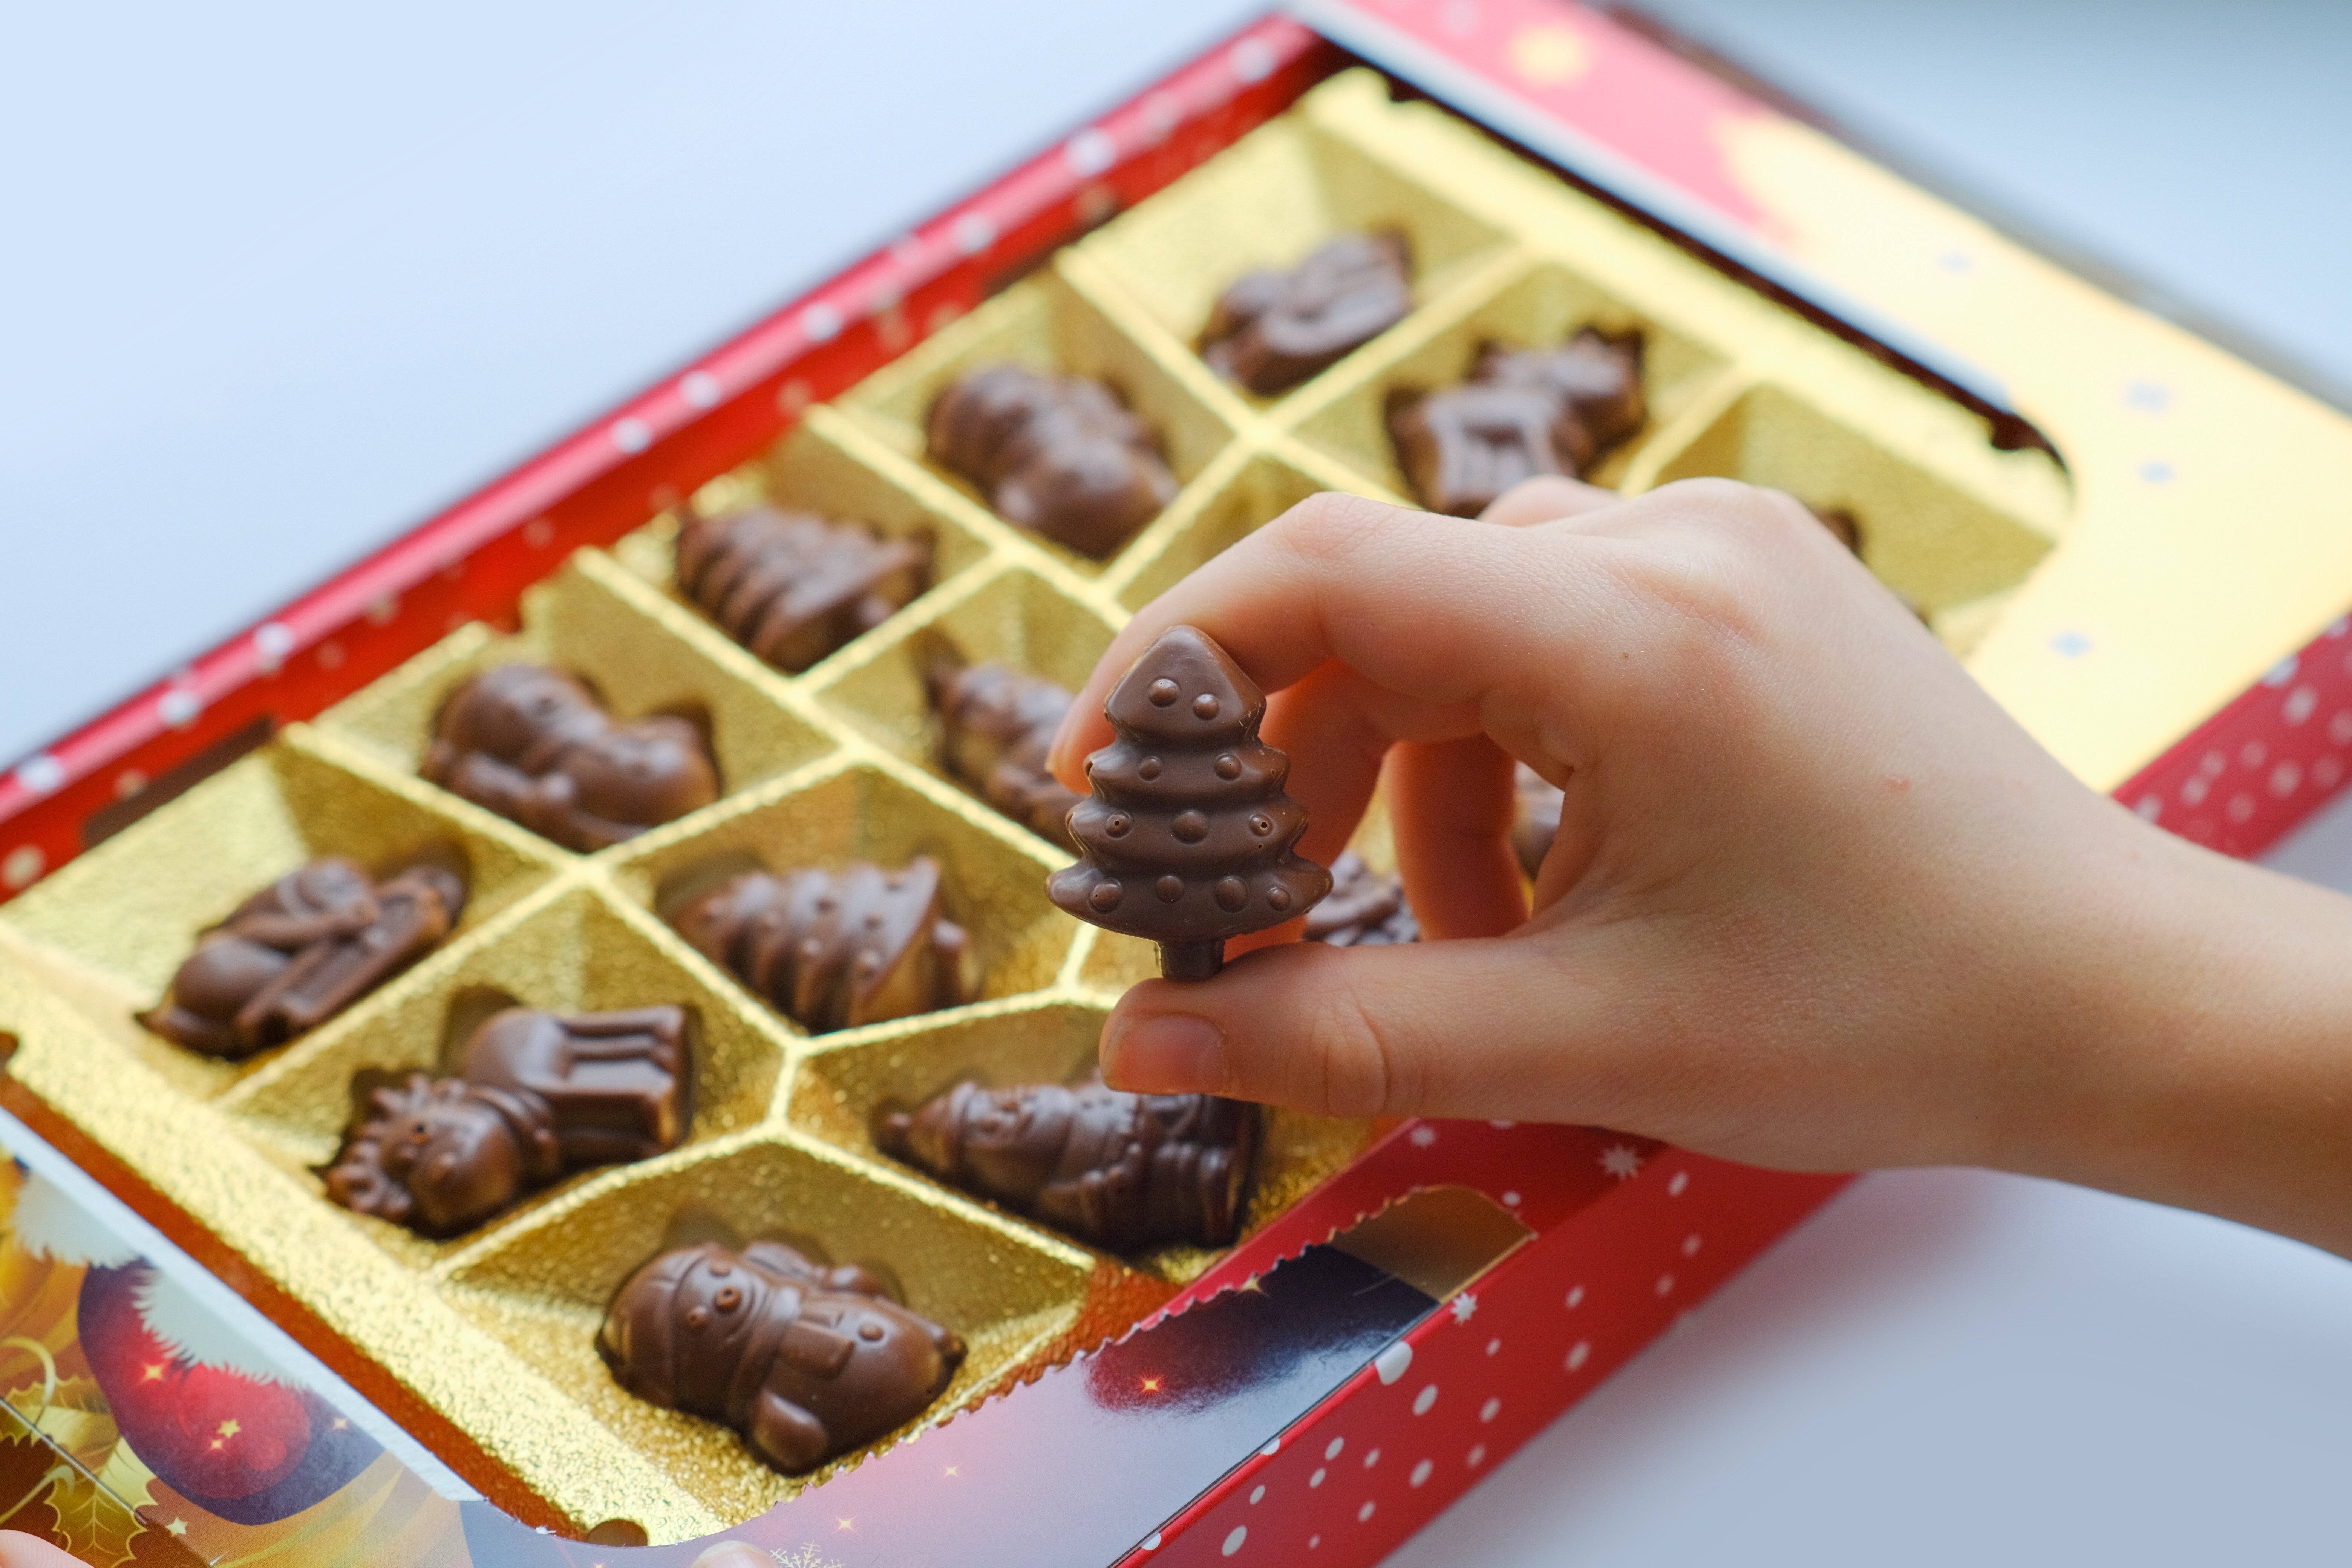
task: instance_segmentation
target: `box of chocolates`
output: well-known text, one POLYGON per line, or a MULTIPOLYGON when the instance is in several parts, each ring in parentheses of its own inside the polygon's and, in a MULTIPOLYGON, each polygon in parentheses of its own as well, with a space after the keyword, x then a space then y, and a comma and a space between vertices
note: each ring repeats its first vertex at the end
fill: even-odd
MULTIPOLYGON (((1725 474, 1794 493, 2084 775, 2162 814, 2232 797, 2254 730, 2323 736, 2343 660, 2222 713, 2192 752, 2162 749, 2212 710, 2201 686, 2077 728, 2016 639, 2076 582, 2083 616, 2126 599, 2157 527, 2078 458, 2108 439, 2113 411, 2053 400, 2036 424, 1537 163, 1286 19, 1264 23, 0 784, 2 1102, 227 1281, 462 1479, 428 1486, 398 1457, 317 1433, 246 1443, 234 1380, 194 1457, 131 1436, 116 1512, 210 1559, 265 1550, 339 1520, 355 1563, 976 1563, 1375 1560, 1836 1190, 1839 1179, 1753 1172, 1595 1130, 1421 1122, 1393 1127, 1108 1089, 1090 1072, 1102 1018, 1135 979, 1213 969, 1223 940, 1312 905, 1310 938, 1364 945, 1415 940, 1378 808, 1335 867, 1286 858, 1297 812, 1255 739, 1255 688, 1213 646, 1162 644, 1111 700, 1120 741, 1083 803, 1044 771, 1045 743, 1120 625, 1165 587, 1307 495, 1336 489, 1465 515, 1531 473, 1570 473, 1629 492, 1725 474), (1174 848, 1146 864, 1118 841, 1162 816, 1174 848)), ((1494 90, 1553 85, 1562 59, 1665 68, 1580 11, 1531 11, 1494 90)), ((2264 824, 2315 801, 2343 775, 2316 752, 2264 788, 2264 824)), ((2236 618, 2230 657, 2271 664, 2305 632, 2236 618)), ((1559 805, 1532 777, 1522 791, 1521 855, 1539 860, 1559 805)), ((2072 296, 2032 275, 2008 303, 2063 335, 2072 296)), ((58 1342, 103 1361, 88 1295, 58 1342)), ((214 1371, 185 1344, 154 1365, 214 1371)))

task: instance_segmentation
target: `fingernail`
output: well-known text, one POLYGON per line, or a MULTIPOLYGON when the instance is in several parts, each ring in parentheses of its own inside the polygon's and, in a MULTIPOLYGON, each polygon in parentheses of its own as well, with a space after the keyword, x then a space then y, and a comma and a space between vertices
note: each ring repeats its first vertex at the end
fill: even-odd
POLYGON ((1224 1088, 1223 1032, 1210 1021, 1193 1015, 1148 1015, 1127 1023, 1105 1044, 1102 1061, 1107 1083, 1137 1093, 1215 1092, 1224 1088))

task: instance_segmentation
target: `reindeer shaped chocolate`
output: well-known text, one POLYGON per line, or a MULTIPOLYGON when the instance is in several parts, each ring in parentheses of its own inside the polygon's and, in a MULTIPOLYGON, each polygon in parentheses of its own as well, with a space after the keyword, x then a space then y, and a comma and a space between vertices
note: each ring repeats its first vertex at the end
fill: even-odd
POLYGON ((598 851, 711 803, 718 795, 718 775, 702 732, 686 718, 658 714, 625 722, 612 720, 585 682, 569 671, 523 663, 498 666, 467 680, 446 697, 435 720, 435 736, 421 770, 426 779, 556 842, 583 852, 598 851))
POLYGON ((885 1107, 872 1130, 877 1147, 950 1184, 1114 1252, 1167 1243, 1223 1247, 1235 1237, 1260 1127, 1257 1106, 1201 1094, 1144 1095, 1113 1089, 1093 1074, 1075 1085, 1029 1084, 992 1089, 966 1080, 911 1112, 885 1107))
POLYGON ((165 1000, 140 1016, 146 1026, 186 1047, 225 1058, 241 1058, 312 1028, 415 961, 452 930, 465 909, 467 887, 457 874, 436 866, 415 866, 379 884, 351 860, 331 858, 310 862, 248 899, 218 927, 206 933, 175 974, 165 1000))
POLYGON ((681 1006, 663 1005, 620 1012, 563 1016, 520 1008, 501 1010, 478 1026, 460 1050, 455 1076, 434 1079, 421 1072, 372 1092, 364 1118, 348 1133, 336 1163, 323 1173, 328 1194, 337 1203, 437 1238, 459 1234, 571 1172, 599 1164, 640 1160, 678 1146, 691 1119, 692 1016, 681 1006))
POLYGON ((1543 473, 1579 477, 1601 451, 1637 432, 1647 415, 1641 378, 1643 342, 1637 333, 1611 338, 1587 327, 1557 349, 1529 351, 1495 342, 1483 345, 1470 379, 1461 385, 1426 394, 1400 395, 1391 404, 1388 421, 1400 465, 1423 503, 1437 511, 1474 517, 1513 485, 1543 473))
POLYGON ((801 1474, 882 1436, 920 1414, 945 1391, 966 1352, 956 1334, 894 1301, 880 1280, 855 1265, 824 1269, 781 1242, 757 1241, 737 1252, 710 1242, 665 1252, 638 1269, 615 1294, 596 1341, 598 1351, 623 1389, 649 1403, 725 1424, 738 1431, 755 1456, 784 1474, 801 1474))

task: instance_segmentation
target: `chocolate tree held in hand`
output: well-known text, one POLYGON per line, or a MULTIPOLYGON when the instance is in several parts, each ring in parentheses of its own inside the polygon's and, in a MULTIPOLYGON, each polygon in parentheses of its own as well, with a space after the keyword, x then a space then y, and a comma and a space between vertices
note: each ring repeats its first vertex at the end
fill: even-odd
POLYGON ((1202 1094, 1146 1095, 1111 1089, 1091 1074, 1076 1085, 1033 1084, 990 1089, 974 1081, 961 1082, 911 1112, 886 1107, 876 1118, 872 1131, 877 1147, 942 1179, 1098 1247, 1117 1252, 1169 1242, 1219 1247, 1234 1240, 1260 1128, 1259 1107, 1202 1094))
POLYGON ((1114 689, 1104 710, 1118 739, 1086 760, 1095 795, 1071 809, 1068 825, 1083 858, 1049 878, 1048 895, 1066 911, 1101 927, 1157 942, 1165 977, 1204 980, 1222 968, 1223 942, 1302 914, 1331 889, 1329 871, 1296 855, 1293 847, 1307 826, 1306 809, 1284 792, 1289 758, 1256 738, 1266 703, 1263 692, 1214 641, 1195 627, 1177 625, 1162 634, 1114 689))
POLYGON ((625 1282, 609 1307, 595 1343, 617 1384, 638 1399, 732 1426, 761 1460, 785 1474, 800 1474, 884 1435, 919 1415, 945 1391, 966 1352, 957 1334, 894 1301, 881 1279, 856 1265, 824 1269, 782 1242, 761 1240, 736 1251, 712 1242, 670 1250, 647 1262, 625 1282))
POLYGON ((621 1012, 562 1016, 521 1008, 502 1009, 475 1029, 459 1053, 455 1077, 436 1079, 415 1072, 398 1085, 377 1089, 324 1179, 331 1199, 436 1238, 459 1234, 573 1170, 643 1159, 678 1146, 691 1120, 692 1015, 678 1005, 663 1005, 621 1012))

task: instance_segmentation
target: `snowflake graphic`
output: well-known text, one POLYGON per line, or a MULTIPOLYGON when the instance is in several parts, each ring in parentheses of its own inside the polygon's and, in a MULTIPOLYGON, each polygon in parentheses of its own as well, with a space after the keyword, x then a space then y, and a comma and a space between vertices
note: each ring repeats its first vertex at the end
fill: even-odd
POLYGON ((768 1553, 783 1568, 842 1568, 842 1564, 835 1559, 822 1552, 812 1544, 805 1543, 789 1550, 782 1548, 773 1549, 768 1553))
POLYGON ((1468 1323, 1477 1311, 1477 1301, 1475 1296, 1465 1292, 1454 1299, 1452 1310, 1454 1320, 1457 1323, 1468 1323))
POLYGON ((1415 1126, 1408 1136, 1410 1141, 1415 1147, 1427 1148, 1436 1141, 1437 1135, 1434 1129, 1423 1124, 1415 1126))
POLYGON ((1600 1163, 1605 1173, 1618 1180, 1629 1180, 1638 1173, 1643 1163, 1641 1155, 1631 1146, 1617 1143, 1604 1150, 1600 1157, 1600 1163))

